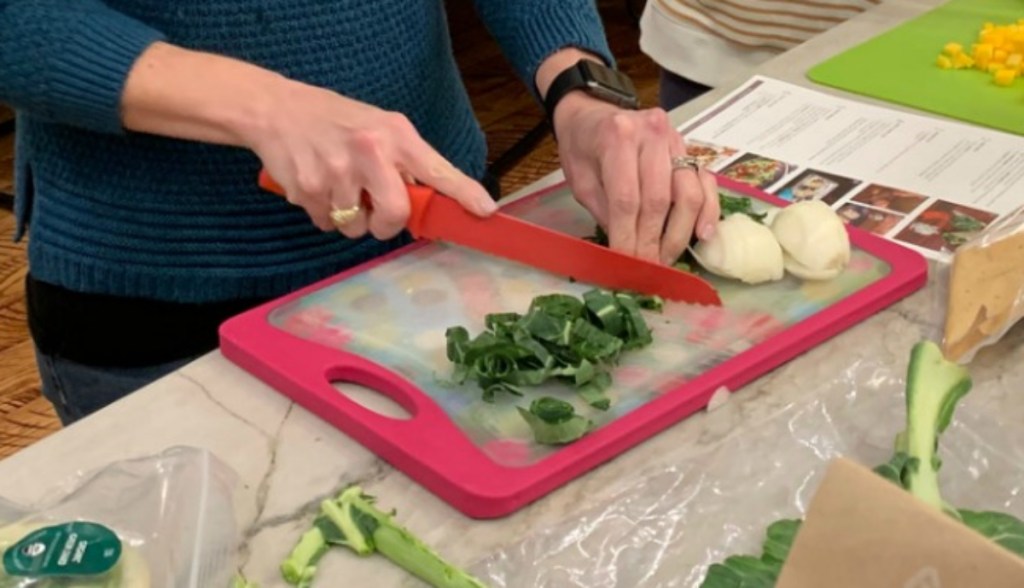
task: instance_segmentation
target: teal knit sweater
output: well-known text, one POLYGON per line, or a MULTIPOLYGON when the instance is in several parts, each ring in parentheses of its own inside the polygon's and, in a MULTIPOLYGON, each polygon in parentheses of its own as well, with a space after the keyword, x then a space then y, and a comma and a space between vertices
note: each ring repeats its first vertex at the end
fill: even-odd
MULTIPOLYGON (((442 0, 0 0, 0 100, 17 109, 16 208, 19 220, 18 239, 29 229, 29 266, 34 278, 77 291, 180 302, 201 302, 278 296, 385 252, 403 241, 352 240, 314 228, 304 211, 260 190, 255 183, 260 163, 250 151, 126 132, 119 118, 119 98, 132 63, 149 44, 161 39, 181 46, 233 56, 408 116, 426 140, 470 176, 482 178, 487 148, 452 55, 442 0)), ((532 91, 536 68, 549 54, 565 46, 582 47, 611 59, 593 0, 476 0, 477 10, 526 85, 524 91, 532 91)))

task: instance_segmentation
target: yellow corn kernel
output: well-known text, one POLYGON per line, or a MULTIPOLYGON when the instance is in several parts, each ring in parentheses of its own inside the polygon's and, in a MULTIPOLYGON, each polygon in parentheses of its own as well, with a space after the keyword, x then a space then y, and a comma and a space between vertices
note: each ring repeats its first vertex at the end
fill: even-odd
POLYGON ((953 57, 953 62, 954 68, 958 69, 969 68, 974 65, 974 61, 971 57, 964 53, 960 53, 953 57))
POLYGON ((976 63, 976 67, 981 70, 985 70, 991 61, 994 53, 994 46, 987 44, 979 44, 974 47, 973 56, 976 63))
POLYGON ((969 50, 965 50, 965 45, 955 41, 946 42, 936 60, 936 66, 942 69, 973 69, 986 72, 992 76, 993 82, 1001 86, 1011 86, 1018 76, 1024 76, 1024 16, 1002 25, 987 21, 977 30, 975 42, 968 43, 969 50))
POLYGON ((1018 74, 1015 70, 1007 69, 1001 69, 994 74, 993 80, 996 85, 1003 86, 1008 86, 1012 84, 1018 74))

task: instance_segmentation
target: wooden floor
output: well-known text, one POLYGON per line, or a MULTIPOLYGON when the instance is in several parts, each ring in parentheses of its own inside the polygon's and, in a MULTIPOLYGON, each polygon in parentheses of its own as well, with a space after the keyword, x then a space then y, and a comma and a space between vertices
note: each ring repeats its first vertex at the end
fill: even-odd
MULTIPOLYGON (((0 459, 59 429, 59 424, 50 406, 39 394, 39 383, 25 320, 23 281, 25 273, 25 242, 13 244, 14 219, 10 210, 0 209, 0 459)), ((464 2, 451 2, 449 6, 454 45, 475 109, 487 136, 492 161, 505 153, 543 119, 541 110, 509 67, 499 50, 464 2)), ((628 3, 623 0, 601 0, 599 4, 613 50, 621 68, 633 78, 645 104, 655 104, 657 91, 655 66, 638 51, 638 36, 628 3)), ((557 152, 549 133, 545 133, 541 141, 501 177, 502 192, 507 194, 557 169, 557 152)), ((10 193, 13 136, 0 137, 0 193, 10 193)), ((10 113, 0 105, 0 125, 10 113)), ((633 1, 634 11, 643 3, 633 1)))

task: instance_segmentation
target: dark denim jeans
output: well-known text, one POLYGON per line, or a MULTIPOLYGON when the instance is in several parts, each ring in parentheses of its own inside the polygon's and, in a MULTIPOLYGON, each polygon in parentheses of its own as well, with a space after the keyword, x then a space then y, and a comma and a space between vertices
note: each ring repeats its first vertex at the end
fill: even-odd
POLYGON ((36 349, 36 359, 42 383, 42 394, 51 402, 64 427, 83 418, 128 395, 138 389, 183 366, 196 358, 192 357, 154 366, 123 368, 96 367, 81 364, 62 358, 43 354, 36 349))

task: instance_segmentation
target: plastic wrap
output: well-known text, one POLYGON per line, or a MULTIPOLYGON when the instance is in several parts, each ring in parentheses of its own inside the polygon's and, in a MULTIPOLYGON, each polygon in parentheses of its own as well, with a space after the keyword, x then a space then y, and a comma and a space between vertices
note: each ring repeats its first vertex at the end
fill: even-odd
MULTIPOLYGON (((575 587, 602 588, 699 587, 709 565, 734 554, 759 554, 767 524, 782 518, 802 517, 831 459, 843 455, 872 467, 890 459, 895 435, 904 427, 904 374, 871 359, 861 359, 800 402, 792 402, 758 423, 747 423, 697 457, 658 469, 639 470, 609 495, 613 497, 554 526, 536 532, 478 562, 471 569, 492 587, 575 587)), ((1021 517, 1024 513, 1024 429, 1018 426, 1024 406, 976 384, 975 390, 959 403, 954 422, 941 439, 943 497, 959 508, 1002 511, 1021 517)), ((738 409, 736 403, 728 402, 719 411, 738 409)))
POLYGON ((5 575, 0 566, 0 588, 50 588, 75 586, 133 588, 228 588, 235 572, 238 537, 233 500, 236 474, 206 450, 176 447, 156 455, 112 463, 98 470, 76 477, 49 499, 34 505, 19 505, 0 499, 0 533, 17 536, 21 530, 64 525, 75 522, 97 523, 114 532, 121 543, 119 566, 133 565, 132 580, 114 578, 114 572, 74 579, 55 577, 25 577, 5 575))
POLYGON ((946 297, 946 318, 943 336, 943 352, 949 359, 963 363, 970 363, 978 351, 1000 340, 1014 324, 1024 318, 1024 206, 993 223, 958 248, 945 272, 943 291, 946 297))

